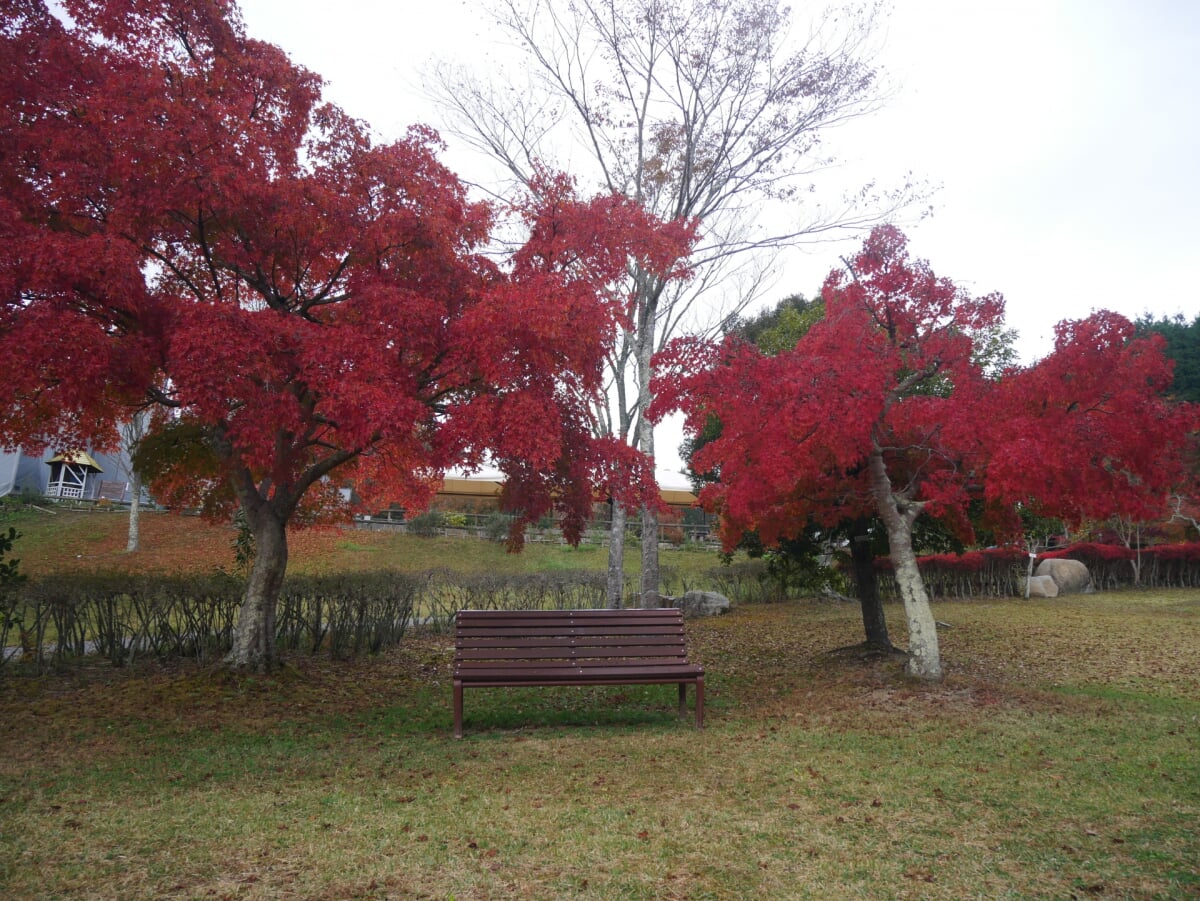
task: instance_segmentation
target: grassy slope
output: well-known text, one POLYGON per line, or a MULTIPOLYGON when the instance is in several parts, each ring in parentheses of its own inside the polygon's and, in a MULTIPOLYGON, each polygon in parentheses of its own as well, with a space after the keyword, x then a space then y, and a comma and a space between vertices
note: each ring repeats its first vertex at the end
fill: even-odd
MULTIPOLYGON (((101 666, 46 679, 0 681, 0 894, 6 897, 455 898, 1183 898, 1200 896, 1200 601, 1192 591, 1036 600, 937 604, 949 676, 941 686, 915 686, 900 678, 897 663, 832 652, 860 638, 858 612, 847 605, 806 602, 741 607, 730 616, 689 625, 689 643, 709 671, 709 728, 701 732, 674 718, 671 688, 497 690, 468 693, 466 741, 451 739, 447 640, 417 637, 382 657, 340 664, 303 656, 269 677, 241 677, 176 665, 125 672, 101 666)), ((900 610, 888 608, 892 629, 903 639, 900 610)))
MULTIPOLYGON (((27 511, 3 521, 22 533, 13 554, 21 560, 21 570, 32 577, 42 573, 73 569, 189 573, 232 567, 235 529, 193 518, 160 513, 141 516, 141 550, 133 554, 126 553, 128 519, 124 514, 65 512, 54 514, 27 511)), ((443 537, 422 539, 391 532, 329 527, 293 531, 289 536, 289 571, 299 573, 385 569, 416 571, 444 568, 472 572, 510 572, 605 568, 608 550, 598 546, 569 547, 558 544, 529 543, 520 554, 510 554, 502 544, 475 539, 443 537)), ((719 565, 715 552, 697 549, 663 551, 663 566, 695 572, 719 565)), ((639 553, 627 553, 627 571, 635 573, 640 565, 639 553)))

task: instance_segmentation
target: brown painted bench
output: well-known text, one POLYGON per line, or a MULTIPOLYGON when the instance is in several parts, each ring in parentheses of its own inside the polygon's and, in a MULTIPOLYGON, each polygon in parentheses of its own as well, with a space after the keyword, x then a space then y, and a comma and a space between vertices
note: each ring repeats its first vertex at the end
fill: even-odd
POLYGON ((464 688, 491 687, 653 684, 678 684, 680 716, 686 714, 686 685, 694 684, 696 727, 703 728, 704 668, 687 660, 682 612, 676 608, 623 610, 603 609, 551 611, 494 611, 462 610, 456 616, 456 649, 453 681, 455 738, 462 738, 464 688))

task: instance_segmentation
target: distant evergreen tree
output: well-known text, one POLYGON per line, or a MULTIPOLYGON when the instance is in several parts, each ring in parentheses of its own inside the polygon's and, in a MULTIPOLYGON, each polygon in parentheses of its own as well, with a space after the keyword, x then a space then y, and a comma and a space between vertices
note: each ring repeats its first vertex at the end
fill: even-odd
POLYGON ((1169 393, 1178 400, 1200 403, 1200 314, 1190 324, 1181 314, 1156 320, 1147 312, 1136 323, 1139 334, 1158 333, 1166 339, 1166 355, 1174 361, 1175 365, 1173 381, 1169 393))
POLYGON ((824 315, 824 305, 820 298, 809 300, 801 294, 793 294, 781 300, 773 307, 765 308, 754 316, 735 318, 726 324, 726 333, 736 335, 757 346, 770 356, 786 348, 790 349, 811 326, 824 315))

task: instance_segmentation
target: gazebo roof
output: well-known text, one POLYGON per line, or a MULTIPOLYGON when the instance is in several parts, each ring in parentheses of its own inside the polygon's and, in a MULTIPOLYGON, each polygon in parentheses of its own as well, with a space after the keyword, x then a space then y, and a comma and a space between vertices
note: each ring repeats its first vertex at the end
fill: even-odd
POLYGON ((54 463, 65 463, 86 466, 98 472, 104 471, 100 465, 85 451, 74 451, 67 453, 61 453, 46 461, 48 466, 54 463))

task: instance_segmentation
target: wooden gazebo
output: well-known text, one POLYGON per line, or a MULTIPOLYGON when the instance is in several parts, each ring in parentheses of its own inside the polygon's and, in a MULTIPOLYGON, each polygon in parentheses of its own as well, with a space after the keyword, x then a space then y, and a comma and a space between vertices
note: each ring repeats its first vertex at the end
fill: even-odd
POLYGON ((59 454, 46 462, 51 468, 45 496, 51 497, 81 499, 87 497, 88 480, 90 476, 104 472, 100 466, 86 451, 76 451, 59 454))

